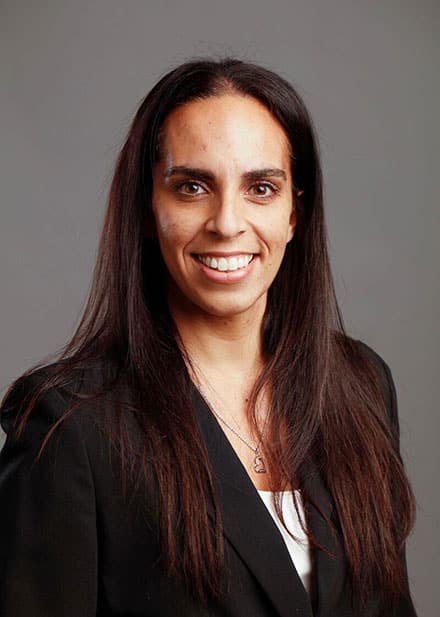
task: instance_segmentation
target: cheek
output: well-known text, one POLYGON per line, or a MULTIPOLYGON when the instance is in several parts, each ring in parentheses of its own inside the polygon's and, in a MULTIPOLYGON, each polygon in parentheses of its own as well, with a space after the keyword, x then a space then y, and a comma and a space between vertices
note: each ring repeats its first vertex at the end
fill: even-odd
POLYGON ((172 220, 164 209, 155 209, 154 213, 156 224, 157 229, 160 235, 164 238, 176 232, 172 229, 175 225, 172 220))
POLYGON ((270 245, 272 245, 272 248, 277 251, 283 250, 292 237, 293 231, 293 227, 288 219, 283 217, 277 221, 273 221, 272 225, 267 229, 267 238, 270 245))
POLYGON ((157 232, 159 241, 162 247, 168 251, 166 252, 172 251, 172 249, 183 241, 182 232, 183 232, 182 225, 172 217, 165 211, 160 211, 155 213, 155 219, 157 232))
POLYGON ((158 234, 161 243, 174 246, 185 244, 195 235, 195 224, 191 217, 189 217, 187 213, 176 211, 172 208, 161 207, 153 209, 158 234))

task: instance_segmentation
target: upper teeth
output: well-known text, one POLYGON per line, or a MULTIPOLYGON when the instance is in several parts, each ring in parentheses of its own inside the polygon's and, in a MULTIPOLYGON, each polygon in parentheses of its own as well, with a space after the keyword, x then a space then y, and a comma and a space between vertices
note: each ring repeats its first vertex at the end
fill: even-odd
POLYGON ((201 255, 197 255, 198 259, 204 264, 209 267, 221 271, 232 271, 247 266, 253 258, 253 254, 242 254, 244 255, 234 256, 229 258, 219 257, 221 258, 212 257, 201 255))

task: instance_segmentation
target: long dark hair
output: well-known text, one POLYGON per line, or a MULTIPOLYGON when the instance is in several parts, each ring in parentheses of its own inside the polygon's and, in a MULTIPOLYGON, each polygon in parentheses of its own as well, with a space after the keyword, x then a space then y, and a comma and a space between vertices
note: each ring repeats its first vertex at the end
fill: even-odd
MULTIPOLYGON (((118 405, 118 423, 109 432, 121 455, 122 467, 128 476, 137 469, 147 487, 153 475, 157 482, 163 552, 171 574, 182 578, 191 593, 201 601, 221 593, 223 545, 221 519, 207 454, 192 409, 191 381, 166 301, 166 272, 157 241, 146 236, 145 224, 151 216, 152 171, 160 155, 160 131, 166 117, 179 105, 231 91, 260 100, 284 128, 291 145, 291 160, 298 224, 269 293, 263 326, 266 367, 255 383, 249 406, 248 415, 255 423, 254 404, 261 389, 270 382, 272 397, 269 411, 272 433, 286 435, 282 448, 277 440, 265 449, 276 473, 271 475, 274 491, 285 485, 299 486, 304 461, 314 458, 336 504, 355 598, 365 599, 377 584, 389 598, 402 592, 406 581, 399 553, 413 523, 413 499, 398 450, 398 437, 389 420, 378 372, 345 331, 335 294, 329 262, 323 205, 322 176, 313 125, 301 98, 284 78, 260 66, 231 58, 218 60, 198 59, 186 62, 163 76, 141 103, 118 159, 110 192, 89 299, 76 332, 56 361, 44 367, 45 378, 29 401, 17 430, 20 434, 37 398, 50 388, 68 383, 75 374, 101 364, 101 382, 81 397, 95 402, 97 411, 99 400, 122 385, 125 403, 118 405), (128 413, 135 415, 144 435, 140 452, 134 448, 123 422, 128 413), (213 529, 203 505, 213 501, 216 515, 213 529)), ((43 447, 56 427, 81 401, 74 403, 48 432, 43 447)), ((42 368, 42 363, 23 376, 42 368)))

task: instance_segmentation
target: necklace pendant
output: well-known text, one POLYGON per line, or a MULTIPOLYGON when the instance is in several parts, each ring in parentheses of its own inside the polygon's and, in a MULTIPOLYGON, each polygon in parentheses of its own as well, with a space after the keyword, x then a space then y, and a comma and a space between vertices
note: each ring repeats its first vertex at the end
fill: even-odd
POLYGON ((263 457, 259 454, 257 453, 255 457, 254 462, 253 468, 256 473, 266 473, 266 469, 264 464, 263 457))

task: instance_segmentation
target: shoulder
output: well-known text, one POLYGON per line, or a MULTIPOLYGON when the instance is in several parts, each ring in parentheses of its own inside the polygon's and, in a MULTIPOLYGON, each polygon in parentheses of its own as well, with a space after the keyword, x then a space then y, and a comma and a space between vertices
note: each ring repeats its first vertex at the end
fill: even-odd
POLYGON ((383 377, 387 378, 387 369, 389 372, 389 368, 382 356, 374 349, 364 341, 357 339, 351 339, 358 348, 360 352, 372 362, 379 370, 383 375, 383 377))
POLYGON ((43 369, 39 369, 20 376, 10 385, 2 401, 0 409, 0 419, 1 425, 6 434, 9 436, 14 428, 27 416, 28 409, 34 409, 40 420, 48 424, 54 421, 62 415, 63 408, 65 407, 63 399, 56 388, 48 387, 41 396, 42 390, 49 377, 43 369))
POLYGON ((132 388, 128 388, 126 374, 114 370, 110 363, 101 360, 80 368, 70 369, 59 379, 54 379, 58 367, 54 364, 23 374, 11 384, 0 406, 0 424, 6 435, 6 441, 3 447, 3 459, 10 453, 20 451, 25 452, 28 459, 39 460, 41 455, 47 460, 56 452, 57 459, 61 455, 66 458, 71 451, 83 451, 96 473, 102 469, 103 476, 107 475, 110 458, 118 468, 125 463, 126 456, 135 457, 140 456, 145 439, 136 412, 132 388))
POLYGON ((359 351, 375 369, 382 384, 388 392, 388 399, 390 394, 390 385, 393 380, 391 370, 389 366, 381 354, 380 355, 376 349, 374 349, 364 341, 357 339, 352 339, 359 351))
MULTIPOLYGON (((95 397, 93 393, 100 381, 93 370, 71 371, 61 383, 55 384, 51 381, 51 366, 21 376, 12 383, 0 407, 0 421, 7 438, 0 452, 0 495, 17 495, 19 491, 33 492, 35 488, 47 495, 63 495, 81 489, 83 501, 91 499, 94 491, 100 490, 104 496, 109 486, 114 494, 118 494, 121 461, 116 443, 113 439, 119 427, 118 416, 115 405, 107 403, 114 394, 95 397)), ((128 414, 120 414, 133 439, 137 438, 136 425, 128 414)))
POLYGON ((395 430, 399 433, 399 427, 397 403, 397 394, 392 372, 388 364, 382 356, 378 352, 365 342, 358 339, 351 339, 351 343, 355 345, 358 351, 373 370, 377 378, 386 409, 392 425, 395 430))
POLYGON ((99 407, 109 410, 110 405, 100 405, 104 398, 108 368, 103 361, 89 366, 70 370, 62 374, 58 372, 60 364, 55 363, 27 371, 11 383, 0 405, 0 424, 9 439, 35 439, 52 428, 63 428, 63 432, 80 430, 98 416, 99 407))

